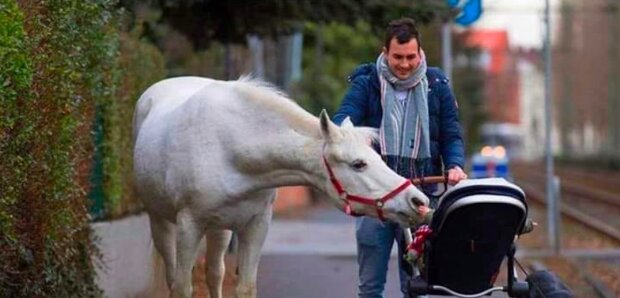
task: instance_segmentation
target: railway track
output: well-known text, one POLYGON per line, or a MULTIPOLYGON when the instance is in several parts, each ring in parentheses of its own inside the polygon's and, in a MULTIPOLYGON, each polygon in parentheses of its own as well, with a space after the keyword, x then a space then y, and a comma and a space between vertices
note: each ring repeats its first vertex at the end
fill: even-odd
MULTIPOLYGON (((616 174, 612 176, 601 173, 579 173, 574 170, 560 169, 555 173, 560 177, 562 194, 585 197, 589 199, 601 202, 616 207, 620 207, 620 175, 616 174)), ((533 181, 545 181, 546 177, 545 172, 542 168, 534 168, 521 165, 515 165, 514 170, 520 180, 532 182, 533 181)))
MULTIPOLYGON (((603 179, 597 180, 597 176, 591 175, 587 176, 590 182, 585 182, 586 178, 573 173, 567 174, 567 170, 558 172, 561 182, 561 191, 560 189, 561 203, 560 210, 563 214, 608 237, 619 243, 620 243, 620 189, 620 180, 614 185, 603 179), (593 186, 591 181, 606 181, 599 184, 598 188, 593 186)), ((531 167, 517 166, 513 168, 513 172, 519 186, 521 186, 528 195, 528 198, 546 205, 545 182, 545 173, 531 167)))

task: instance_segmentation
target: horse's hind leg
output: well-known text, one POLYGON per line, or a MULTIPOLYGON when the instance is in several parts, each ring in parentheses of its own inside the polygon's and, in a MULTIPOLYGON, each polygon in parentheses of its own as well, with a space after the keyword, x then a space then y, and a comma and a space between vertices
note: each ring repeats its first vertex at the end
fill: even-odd
POLYGON ((175 246, 175 228, 176 230, 175 224, 164 219, 153 215, 149 215, 149 218, 152 236, 155 247, 164 260, 166 272, 166 281, 169 289, 171 289, 174 280, 175 264, 176 253, 175 246))
POLYGON ((225 271, 224 257, 231 238, 232 232, 229 230, 211 230, 206 233, 207 244, 206 257, 206 280, 209 292, 211 298, 222 298, 222 284, 224 279, 225 271))
POLYGON ((188 210, 183 210, 177 214, 176 249, 176 270, 174 282, 172 288, 172 297, 180 297, 187 298, 191 297, 192 289, 192 271, 197 255, 198 246, 201 239, 204 234, 204 228, 198 224, 188 210))

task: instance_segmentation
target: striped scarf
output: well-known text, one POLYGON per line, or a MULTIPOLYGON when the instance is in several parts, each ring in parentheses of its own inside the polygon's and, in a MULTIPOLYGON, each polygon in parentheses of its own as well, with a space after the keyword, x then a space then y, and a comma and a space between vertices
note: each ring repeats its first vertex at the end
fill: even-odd
POLYGON ((381 154, 391 168, 401 175, 408 177, 413 177, 421 175, 416 169, 416 165, 423 165, 418 167, 421 171, 426 161, 430 159, 430 148, 428 102, 428 81, 426 77, 427 66, 424 53, 421 51, 421 60, 419 66, 409 78, 402 80, 396 77, 389 68, 383 53, 378 57, 376 65, 381 88, 381 101, 383 113, 379 134, 381 154), (395 97, 395 91, 407 91, 407 99, 401 102, 395 97))

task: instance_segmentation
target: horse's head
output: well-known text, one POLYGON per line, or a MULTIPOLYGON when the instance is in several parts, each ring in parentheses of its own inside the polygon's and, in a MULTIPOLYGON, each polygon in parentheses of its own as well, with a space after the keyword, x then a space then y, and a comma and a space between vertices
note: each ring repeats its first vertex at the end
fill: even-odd
POLYGON ((325 111, 320 114, 320 128, 324 143, 322 156, 327 179, 325 188, 332 199, 346 212, 351 214, 368 215, 391 220, 399 223, 405 227, 421 221, 424 216, 424 206, 428 206, 429 201, 426 195, 409 183, 407 179, 395 173, 384 163, 380 156, 371 146, 377 135, 377 131, 369 128, 355 128, 347 117, 340 127, 330 120, 325 111))

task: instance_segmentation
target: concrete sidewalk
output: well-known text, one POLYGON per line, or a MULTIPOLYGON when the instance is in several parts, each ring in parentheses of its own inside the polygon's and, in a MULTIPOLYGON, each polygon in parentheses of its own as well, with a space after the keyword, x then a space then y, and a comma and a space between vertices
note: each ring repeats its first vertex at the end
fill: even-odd
MULTIPOLYGON (((160 297, 165 297, 167 292, 162 265, 155 261, 155 252, 152 243, 147 215, 145 213, 114 221, 93 223, 92 227, 97 238, 97 244, 103 256, 103 267, 97 269, 97 282, 106 297, 153 297, 154 293, 158 293, 160 297)), ((271 263, 282 269, 282 264, 298 256, 305 259, 339 260, 349 268, 339 274, 345 274, 355 287, 357 267, 356 269, 355 220, 342 214, 337 210, 330 208, 312 208, 300 218, 288 219, 274 217, 261 255, 265 256, 260 268, 270 271, 269 277, 262 280, 270 283, 285 277, 275 275, 275 271, 268 269, 271 263)), ((306 270, 318 270, 317 274, 324 270, 320 268, 306 268, 306 270)), ((206 245, 202 244, 200 249, 204 251, 206 245)), ((291 263, 287 266, 297 266, 291 263)), ((317 265, 326 263, 321 261, 317 265)))
POLYGON ((104 292, 104 297, 167 297, 168 293, 164 276, 163 262, 156 262, 154 247, 152 243, 150 228, 146 213, 108 222, 98 222, 91 225, 98 240, 96 242, 103 256, 103 268, 97 268, 97 283, 104 292))

